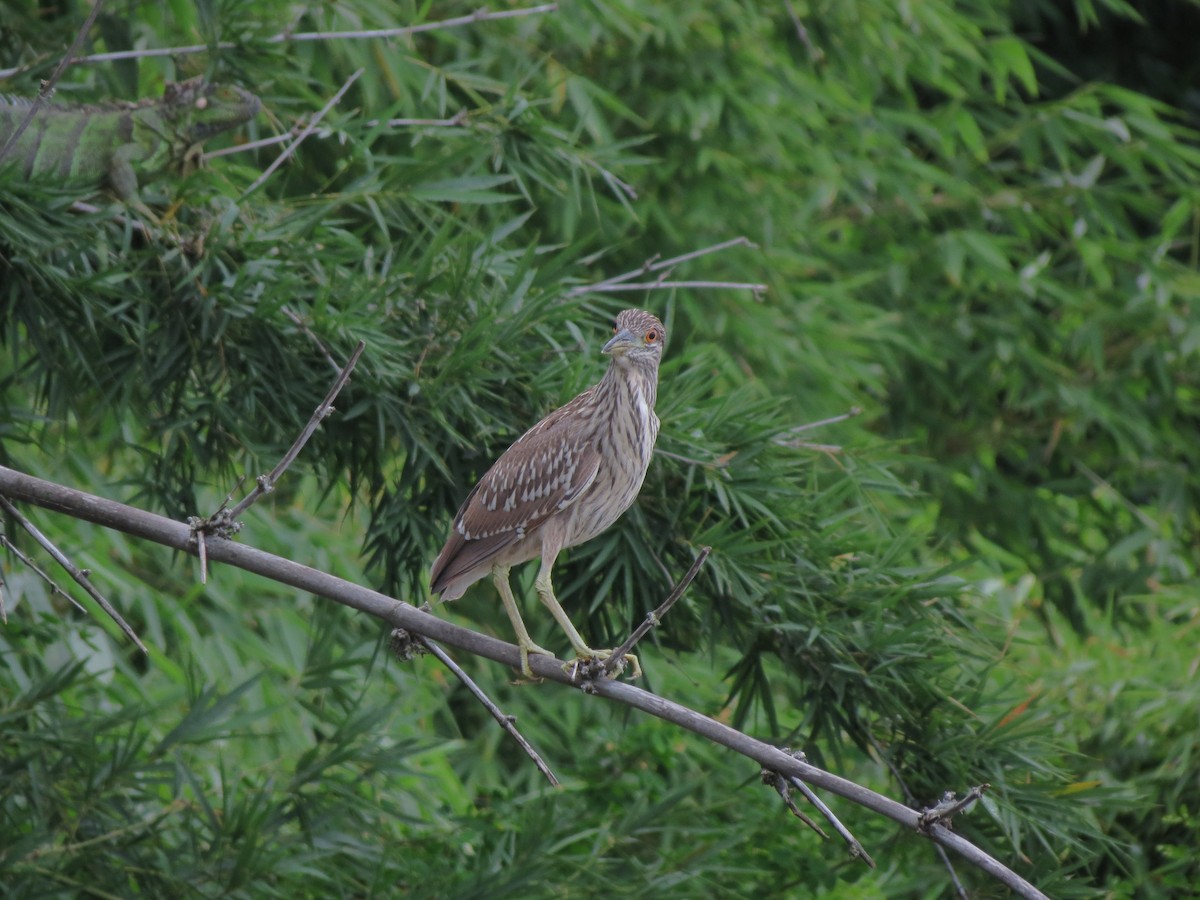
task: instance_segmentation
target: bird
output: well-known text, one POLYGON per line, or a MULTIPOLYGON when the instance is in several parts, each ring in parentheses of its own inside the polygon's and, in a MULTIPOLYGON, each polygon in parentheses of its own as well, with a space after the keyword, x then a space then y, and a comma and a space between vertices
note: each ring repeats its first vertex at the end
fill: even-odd
MULTIPOLYGON (((538 596, 567 635, 576 657, 563 666, 609 658, 612 650, 590 648, 574 627, 554 594, 551 571, 560 552, 596 537, 610 527, 634 502, 644 481, 661 423, 655 413, 659 367, 666 341, 666 328, 656 316, 641 309, 626 309, 616 316, 612 336, 600 351, 610 359, 607 370, 599 382, 542 419, 512 444, 473 487, 454 517, 451 533, 431 568, 431 592, 445 602, 461 597, 469 586, 490 575, 518 638, 522 674, 533 679, 529 654, 555 655, 533 642, 519 612, 508 578, 512 566, 541 558, 535 585, 538 596)), ((628 653, 632 679, 641 676, 640 662, 628 653)))

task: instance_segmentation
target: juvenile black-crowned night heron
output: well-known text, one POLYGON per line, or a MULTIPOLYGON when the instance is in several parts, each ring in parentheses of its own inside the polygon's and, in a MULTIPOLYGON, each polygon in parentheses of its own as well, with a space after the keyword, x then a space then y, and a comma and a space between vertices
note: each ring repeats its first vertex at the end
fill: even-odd
MULTIPOLYGON (((579 635, 555 596, 550 575, 560 550, 586 542, 609 528, 636 498, 644 478, 660 426, 655 409, 658 370, 667 334, 660 320, 646 311, 631 309, 617 315, 613 336, 601 350, 612 360, 601 381, 534 425, 501 456, 470 492, 455 517, 452 533, 432 566, 431 589, 444 600, 458 599, 470 585, 490 574, 518 637, 523 673, 532 678, 528 654, 554 655, 533 642, 521 618, 508 580, 511 566, 541 557, 541 564, 535 584, 538 595, 569 638, 577 660, 607 659, 613 651, 591 649, 579 635)), ((635 679, 642 673, 636 657, 628 655, 635 679)))

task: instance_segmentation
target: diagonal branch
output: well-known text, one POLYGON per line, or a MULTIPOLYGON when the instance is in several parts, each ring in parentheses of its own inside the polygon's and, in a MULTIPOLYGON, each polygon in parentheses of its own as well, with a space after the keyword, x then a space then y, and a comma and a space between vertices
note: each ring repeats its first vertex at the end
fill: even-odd
MULTIPOLYGON (((507 733, 514 739, 552 786, 561 786, 559 781, 530 742, 516 728, 515 717, 504 713, 463 669, 434 641, 417 636, 397 627, 391 632, 390 643, 393 653, 402 660, 407 660, 420 653, 427 652, 435 657, 450 670, 507 733)), ((423 611, 428 611, 426 603, 423 611)))
POLYGON ((298 135, 295 139, 243 192, 239 200, 243 201, 269 178, 280 165, 293 155, 301 143, 310 136, 324 117, 341 99, 349 88, 364 72, 364 68, 358 68, 345 82, 318 113, 298 135))
MULTIPOLYGON (((4 533, 0 531, 0 547, 5 548, 18 558, 20 562, 32 571, 44 581, 52 595, 62 596, 80 612, 86 615, 89 611, 72 596, 61 588, 51 577, 28 556, 21 551, 4 533)), ((7 623, 6 616, 3 622, 7 623)))
POLYGON ((684 576, 661 605, 649 614, 646 618, 631 634, 603 663, 603 670, 606 675, 611 677, 615 669, 632 649, 653 627, 657 625, 671 608, 681 597, 697 574, 712 550, 712 546, 704 546, 684 576))
POLYGON ((258 478, 254 490, 229 511, 229 519, 233 521, 262 496, 273 490, 275 484, 299 454, 320 425, 333 411, 332 404, 349 379, 366 345, 364 341, 360 340, 348 361, 321 402, 316 408, 303 430, 271 472, 258 478))
POLYGON ((227 508, 229 500, 245 479, 241 478, 222 503, 216 512, 206 517, 190 516, 187 523, 192 530, 200 563, 200 582, 206 585, 208 565, 207 540, 209 534, 230 537, 242 529, 238 517, 257 500, 274 489, 275 484, 295 459, 323 421, 333 412, 332 404, 348 380, 366 345, 360 340, 345 367, 341 369, 334 383, 314 412, 303 430, 271 472, 257 477, 255 488, 232 509, 227 508))
POLYGON ((90 581, 89 572, 75 566, 65 554, 60 550, 27 518, 16 508, 4 494, 0 492, 0 507, 17 521, 71 576, 138 647, 143 653, 148 655, 148 650, 125 620, 90 581))
MULTIPOLYGON (((687 707, 627 683, 599 679, 588 684, 591 693, 665 720, 744 756, 769 769, 846 798, 956 852, 1012 889, 1020 897, 1047 900, 1045 895, 1025 879, 941 823, 934 822, 921 829, 921 814, 905 805, 810 764, 687 707)), ((378 592, 303 565, 216 536, 209 541, 209 558, 342 604, 409 631, 513 667, 521 664, 519 647, 442 620, 378 592)), ((0 466, 0 493, 192 554, 197 551, 188 526, 184 523, 59 485, 0 466)), ((537 677, 570 686, 570 676, 559 659, 535 654, 528 659, 537 677)))

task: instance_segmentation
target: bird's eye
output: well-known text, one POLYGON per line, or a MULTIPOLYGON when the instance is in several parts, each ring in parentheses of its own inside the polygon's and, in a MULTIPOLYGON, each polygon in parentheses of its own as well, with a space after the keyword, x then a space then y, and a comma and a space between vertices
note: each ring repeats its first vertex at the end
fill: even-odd
POLYGON ((650 329, 646 334, 644 339, 646 344, 652 344, 659 340, 660 336, 656 329, 650 329))
POLYGON ((612 329, 612 330, 615 335, 619 331, 618 326, 615 322, 612 329))

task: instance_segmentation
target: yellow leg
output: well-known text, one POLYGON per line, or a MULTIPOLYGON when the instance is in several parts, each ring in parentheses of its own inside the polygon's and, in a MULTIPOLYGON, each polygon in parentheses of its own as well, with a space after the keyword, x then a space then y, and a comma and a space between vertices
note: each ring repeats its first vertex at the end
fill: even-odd
MULTIPOLYGON (((539 597, 566 634, 576 655, 576 659, 567 664, 564 669, 579 661, 598 660, 603 661, 612 655, 612 649, 593 649, 588 646, 573 625, 554 594, 551 578, 551 571, 555 557, 545 554, 535 584, 539 597)), ((641 678, 642 672, 638 658, 631 653, 624 656, 632 666, 631 679, 641 678)))
POLYGON ((516 633, 521 655, 521 670, 528 678, 536 678, 529 665, 528 656, 532 653, 554 656, 552 652, 540 647, 533 642, 522 620, 509 584, 509 566, 495 566, 492 570, 493 581, 516 633))

